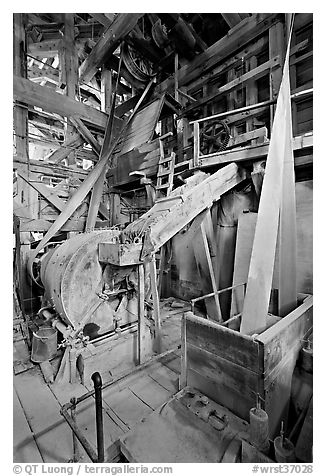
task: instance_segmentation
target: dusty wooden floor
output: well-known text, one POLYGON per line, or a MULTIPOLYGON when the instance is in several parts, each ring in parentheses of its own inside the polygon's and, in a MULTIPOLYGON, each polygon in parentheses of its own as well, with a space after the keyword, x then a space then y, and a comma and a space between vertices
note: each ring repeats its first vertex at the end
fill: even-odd
MULTIPOLYGON (((51 384, 47 385, 37 364, 14 376, 14 388, 13 392, 14 404, 14 454, 13 459, 15 463, 60 462, 68 462, 73 457, 71 429, 60 414, 60 405, 69 401, 72 396, 79 396, 91 390, 79 383, 66 385, 51 384)), ((180 368, 180 350, 149 366, 135 375, 129 376, 103 391, 104 424, 105 446, 112 453, 112 444, 124 433, 162 404, 177 391, 180 368)), ((174 348, 180 343, 180 325, 183 309, 171 309, 167 304, 161 305, 162 311, 163 351, 174 348)), ((78 405, 77 422, 91 443, 96 447, 95 411, 94 399, 91 397, 78 405)), ((90 461, 83 449, 81 449, 81 462, 90 461)))

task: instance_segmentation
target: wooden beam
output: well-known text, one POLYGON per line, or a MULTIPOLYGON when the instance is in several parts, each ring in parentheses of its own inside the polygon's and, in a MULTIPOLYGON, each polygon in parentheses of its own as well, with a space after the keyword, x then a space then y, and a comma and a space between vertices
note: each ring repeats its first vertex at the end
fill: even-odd
POLYGON ((100 23, 107 28, 112 24, 112 22, 105 14, 101 13, 90 13, 89 15, 93 17, 96 21, 100 23))
POLYGON ((109 114, 111 109, 112 101, 112 74, 111 70, 106 68, 103 65, 101 73, 101 110, 106 113, 109 114))
MULTIPOLYGON (((200 156, 198 162, 200 168, 210 167, 216 165, 226 164, 232 162, 240 162, 265 158, 268 154, 270 143, 265 144, 243 147, 239 150, 231 150, 223 152, 219 152, 215 154, 211 154, 202 158, 200 156)), ((293 150, 297 151, 313 148, 313 135, 310 133, 305 135, 299 136, 293 138, 293 150)), ((304 165, 299 157, 295 157, 295 165, 304 165)))
POLYGON ((138 344, 138 364, 142 364, 145 360, 144 356, 145 352, 145 331, 146 327, 145 318, 145 281, 144 264, 139 264, 138 267, 138 291, 137 295, 138 299, 138 340, 137 338, 138 344))
MULTIPOLYGON (((25 21, 24 14, 14 13, 14 56, 13 71, 15 76, 22 78, 26 78, 27 74, 26 63, 26 49, 25 26, 25 21)), ((14 114, 14 121, 16 152, 18 155, 22 155, 28 158, 28 110, 24 107, 19 107, 19 105, 15 105, 14 114)), ((26 104, 22 98, 22 103, 26 104)))
POLYGON ((43 41, 35 43, 29 43, 27 47, 27 53, 32 56, 37 57, 45 58, 49 58, 57 56, 59 50, 62 44, 62 40, 61 39, 57 39, 55 40, 51 40, 43 41))
POLYGON ((223 86, 213 93, 203 98, 198 100, 192 104, 183 111, 183 114, 186 114, 207 103, 227 92, 231 93, 230 92, 241 86, 248 81, 254 78, 256 80, 265 74, 265 72, 280 64, 280 58, 278 55, 273 58, 269 60, 248 72, 239 77, 234 79, 223 86))
POLYGON ((160 313, 159 298, 157 284, 157 275, 156 262, 155 253, 150 257, 149 264, 150 280, 152 300, 153 300, 153 310, 155 326, 155 349, 154 347, 155 352, 160 353, 161 351, 161 322, 160 313))
POLYGON ((77 54, 75 46, 74 31, 74 14, 70 13, 64 13, 64 36, 63 40, 64 54, 64 64, 62 65, 65 70, 65 77, 66 87, 65 94, 69 97, 75 100, 78 81, 78 61, 77 54))
MULTIPOLYGON (((221 194, 226 192, 245 179, 246 173, 234 164, 230 164, 226 167, 224 167, 191 189, 178 200, 173 197, 173 192, 168 198, 176 201, 176 204, 168 206, 169 211, 163 220, 158 220, 151 225, 150 234, 150 240, 153 247, 152 251, 156 251, 201 212, 212 205, 213 202, 219 200, 221 194)), ((147 218, 145 213, 142 218, 147 218)), ((153 206, 159 206, 160 202, 153 206)))
POLYGON ((88 214, 86 224, 86 231, 92 230, 94 228, 96 221, 98 212, 102 197, 105 179, 106 174, 104 169, 99 177, 95 183, 92 190, 91 197, 88 214))
POLYGON ((115 116, 120 118, 126 113, 133 109, 134 107, 137 103, 141 96, 141 94, 139 93, 132 97, 115 108, 115 116))
POLYGON ((57 209, 61 212, 65 205, 65 202, 55 193, 50 188, 43 184, 29 179, 29 177, 22 172, 20 170, 19 175, 26 183, 32 187, 39 193, 51 204, 57 209))
MULTIPOLYGON (((48 221, 44 219, 36 219, 32 220, 30 218, 26 219, 21 219, 20 226, 20 230, 23 232, 46 232, 52 226, 52 222, 48 221)), ((80 218, 77 220, 69 219, 62 229, 62 232, 78 231, 80 232, 84 230, 85 222, 85 218, 80 218)))
MULTIPOLYGON (((203 294, 217 293, 217 288, 212 260, 208 243, 208 239, 203 221, 201 221, 198 231, 193 241, 193 245, 194 253, 201 281, 201 286, 203 294)), ((221 322, 222 318, 218 295, 216 294, 214 296, 205 299, 205 304, 208 317, 213 320, 221 322)), ((199 218, 202 220, 205 216, 199 218)), ((210 213, 209 209, 206 214, 210 213)))
MULTIPOLYGON (((273 23, 277 20, 277 14, 261 14, 259 13, 245 19, 237 26, 231 29, 228 34, 212 45, 205 51, 179 70, 178 74, 179 88, 191 82, 210 70, 218 64, 222 63, 223 60, 234 53, 242 46, 251 41, 268 30, 273 23)), ((173 89, 174 85, 174 77, 172 76, 155 87, 155 94, 161 94, 167 90, 173 89)))
MULTIPOLYGON (((79 178, 83 180, 88 174, 88 172, 81 169, 73 169, 65 166, 42 162, 42 161, 30 159, 28 163, 29 169, 31 173, 35 173, 45 175, 51 175, 64 178, 71 177, 79 178)), ((13 156, 13 164, 14 170, 26 170, 27 164, 26 158, 19 156, 13 156)))
MULTIPOLYGON (((269 59, 273 58, 276 54, 280 56, 280 64, 273 67, 275 68, 271 68, 269 76, 270 96, 271 100, 277 98, 282 78, 282 68, 284 61, 285 50, 284 43, 285 45, 284 36, 284 23, 278 22, 269 29, 269 59)), ((274 123, 273 122, 275 110, 275 105, 270 105, 270 124, 274 123)))
POLYGON ((78 132, 84 139, 93 149, 96 154, 99 155, 100 153, 101 147, 100 145, 89 130, 83 123, 82 120, 77 117, 72 117, 71 116, 70 121, 75 127, 78 132))
POLYGON ((78 148, 84 144, 84 139, 80 136, 79 132, 71 135, 66 138, 63 145, 55 151, 46 157, 46 160, 55 164, 58 164, 63 160, 68 157, 74 148, 78 148))
POLYGON ((138 21, 144 14, 129 13, 122 13, 117 15, 117 16, 107 30, 103 34, 95 45, 87 59, 83 62, 79 69, 80 82, 88 83, 90 79, 94 76, 98 68, 102 66, 105 60, 106 62, 122 40, 136 25, 138 21))
MULTIPOLYGON (((86 122, 104 129, 106 125, 108 116, 104 113, 82 103, 55 92, 49 88, 40 86, 26 79, 14 75, 13 88, 13 96, 15 100, 25 103, 31 106, 37 106, 49 112, 53 112, 65 117, 78 116, 82 118, 86 122)), ((118 119, 117 122, 122 123, 118 119)))
POLYGON ((221 14, 223 18, 230 28, 232 28, 242 21, 242 19, 238 13, 221 13, 221 14))

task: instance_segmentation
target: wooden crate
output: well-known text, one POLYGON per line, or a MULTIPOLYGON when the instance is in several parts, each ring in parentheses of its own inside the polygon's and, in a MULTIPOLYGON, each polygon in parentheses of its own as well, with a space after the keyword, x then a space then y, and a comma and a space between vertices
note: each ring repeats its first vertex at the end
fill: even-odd
POLYGON ((269 415, 270 437, 272 438, 278 433, 281 420, 287 421, 288 406, 290 397, 292 376, 300 350, 304 341, 311 331, 312 327, 312 315, 313 299, 310 295, 292 312, 268 329, 258 335, 248 336, 209 320, 196 316, 190 312, 184 314, 182 329, 182 344, 183 348, 182 357, 181 386, 190 385, 198 389, 245 420, 249 421, 249 409, 255 406, 258 393, 263 400, 263 406, 269 415))

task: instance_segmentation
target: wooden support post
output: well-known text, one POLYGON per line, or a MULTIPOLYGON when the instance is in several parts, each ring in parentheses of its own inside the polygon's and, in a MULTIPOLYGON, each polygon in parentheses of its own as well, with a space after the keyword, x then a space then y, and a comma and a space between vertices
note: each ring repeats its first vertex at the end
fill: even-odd
POLYGON ((102 198, 103 191, 106 172, 104 169, 98 179, 95 183, 92 190, 88 213, 86 223, 86 231, 94 229, 101 200, 102 198))
MULTIPOLYGON (((217 293, 217 289, 212 261, 206 232, 204 223, 202 222, 193 242, 193 247, 196 261, 202 285, 203 294, 208 294, 212 292, 217 293)), ((222 321, 222 317, 221 312, 218 295, 216 294, 215 296, 205 299, 205 303, 208 316, 212 319, 218 321, 222 321)))
MULTIPOLYGON (((276 99, 278 94, 282 78, 282 68, 284 60, 285 49, 284 46, 285 42, 284 33, 284 26, 282 22, 278 22, 270 27, 269 32, 269 58, 272 59, 276 55, 280 55, 280 64, 276 65, 270 69, 270 99, 276 99)), ((272 128, 275 111, 275 105, 270 105, 270 123, 272 128)))
MULTIPOLYGON (((250 105, 257 104, 258 102, 258 88, 255 80, 253 79, 246 84, 246 105, 250 105)), ((252 57, 248 59, 246 63, 247 65, 247 71, 249 71, 257 67, 257 58, 256 56, 252 56, 252 57)), ((254 126, 254 120, 251 116, 250 118, 246 120, 246 132, 252 131, 255 127, 254 126)), ((257 141, 256 139, 255 144, 257 141)))
MULTIPOLYGON (((65 95, 74 100, 76 99, 76 93, 78 81, 78 64, 74 36, 74 14, 70 13, 64 13, 64 34, 61 52, 59 56, 61 60, 61 76, 62 88, 65 84, 65 95)), ((73 137, 75 132, 73 127, 69 124, 65 122, 65 140, 68 140, 73 137)), ((67 155, 68 165, 72 165, 75 164, 75 155, 73 152, 67 155)))
POLYGON ((73 124, 80 134, 84 139, 92 148, 94 152, 99 156, 101 147, 100 145, 94 137, 87 127, 82 121, 80 118, 76 117, 71 117, 69 121, 73 124))
POLYGON ((64 52, 64 65, 66 89, 66 95, 74 100, 76 97, 76 90, 78 82, 78 68, 77 55, 76 53, 74 35, 75 35, 74 28, 74 14, 70 13, 64 13, 64 36, 63 40, 64 52))
MULTIPOLYGON (((27 78, 26 57, 26 48, 25 25, 25 18, 23 13, 13 13, 14 23, 14 54, 13 71, 16 76, 24 78, 27 78)), ((28 110, 26 105, 22 104, 22 107, 16 104, 14 110, 14 124, 16 148, 16 155, 20 155, 28 160, 28 110)))
POLYGON ((109 114, 111 109, 112 103, 112 74, 111 70, 107 69, 103 65, 101 75, 101 110, 106 113, 109 114))
POLYGON ((174 59, 174 75, 175 83, 174 92, 174 96, 176 101, 179 101, 178 82, 178 71, 179 65, 178 54, 176 51, 174 59))
POLYGON ((194 122, 193 126, 194 128, 194 146, 193 163, 193 167, 195 168, 199 166, 200 145, 199 132, 199 124, 198 122, 194 122))
POLYGON ((145 360, 144 356, 145 352, 145 331, 146 327, 145 320, 145 288, 144 269, 144 265, 140 264, 138 267, 138 365, 142 364, 145 360))
POLYGON ((160 353, 161 351, 161 322, 160 315, 159 298, 157 286, 157 274, 155 254, 152 254, 149 262, 149 266, 151 287, 151 291, 153 303, 153 308, 155 327, 155 344, 154 348, 155 352, 160 353))

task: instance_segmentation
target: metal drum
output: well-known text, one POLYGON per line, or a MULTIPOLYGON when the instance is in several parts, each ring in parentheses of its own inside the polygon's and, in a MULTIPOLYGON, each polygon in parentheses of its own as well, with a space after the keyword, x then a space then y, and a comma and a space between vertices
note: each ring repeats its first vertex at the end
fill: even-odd
MULTIPOLYGON (((104 265, 99 262, 98 246, 99 242, 115 242, 119 234, 118 230, 101 230, 74 236, 59 246, 54 250, 50 250, 50 259, 44 259, 41 264, 41 276, 45 291, 45 295, 66 324, 72 326, 75 330, 83 329, 85 322, 93 327, 99 335, 114 329, 115 310, 119 304, 119 299, 107 301, 98 296, 102 291, 110 273, 107 268, 113 265, 104 265)), ((126 270, 121 269, 120 274, 132 272, 132 269, 126 270)))

